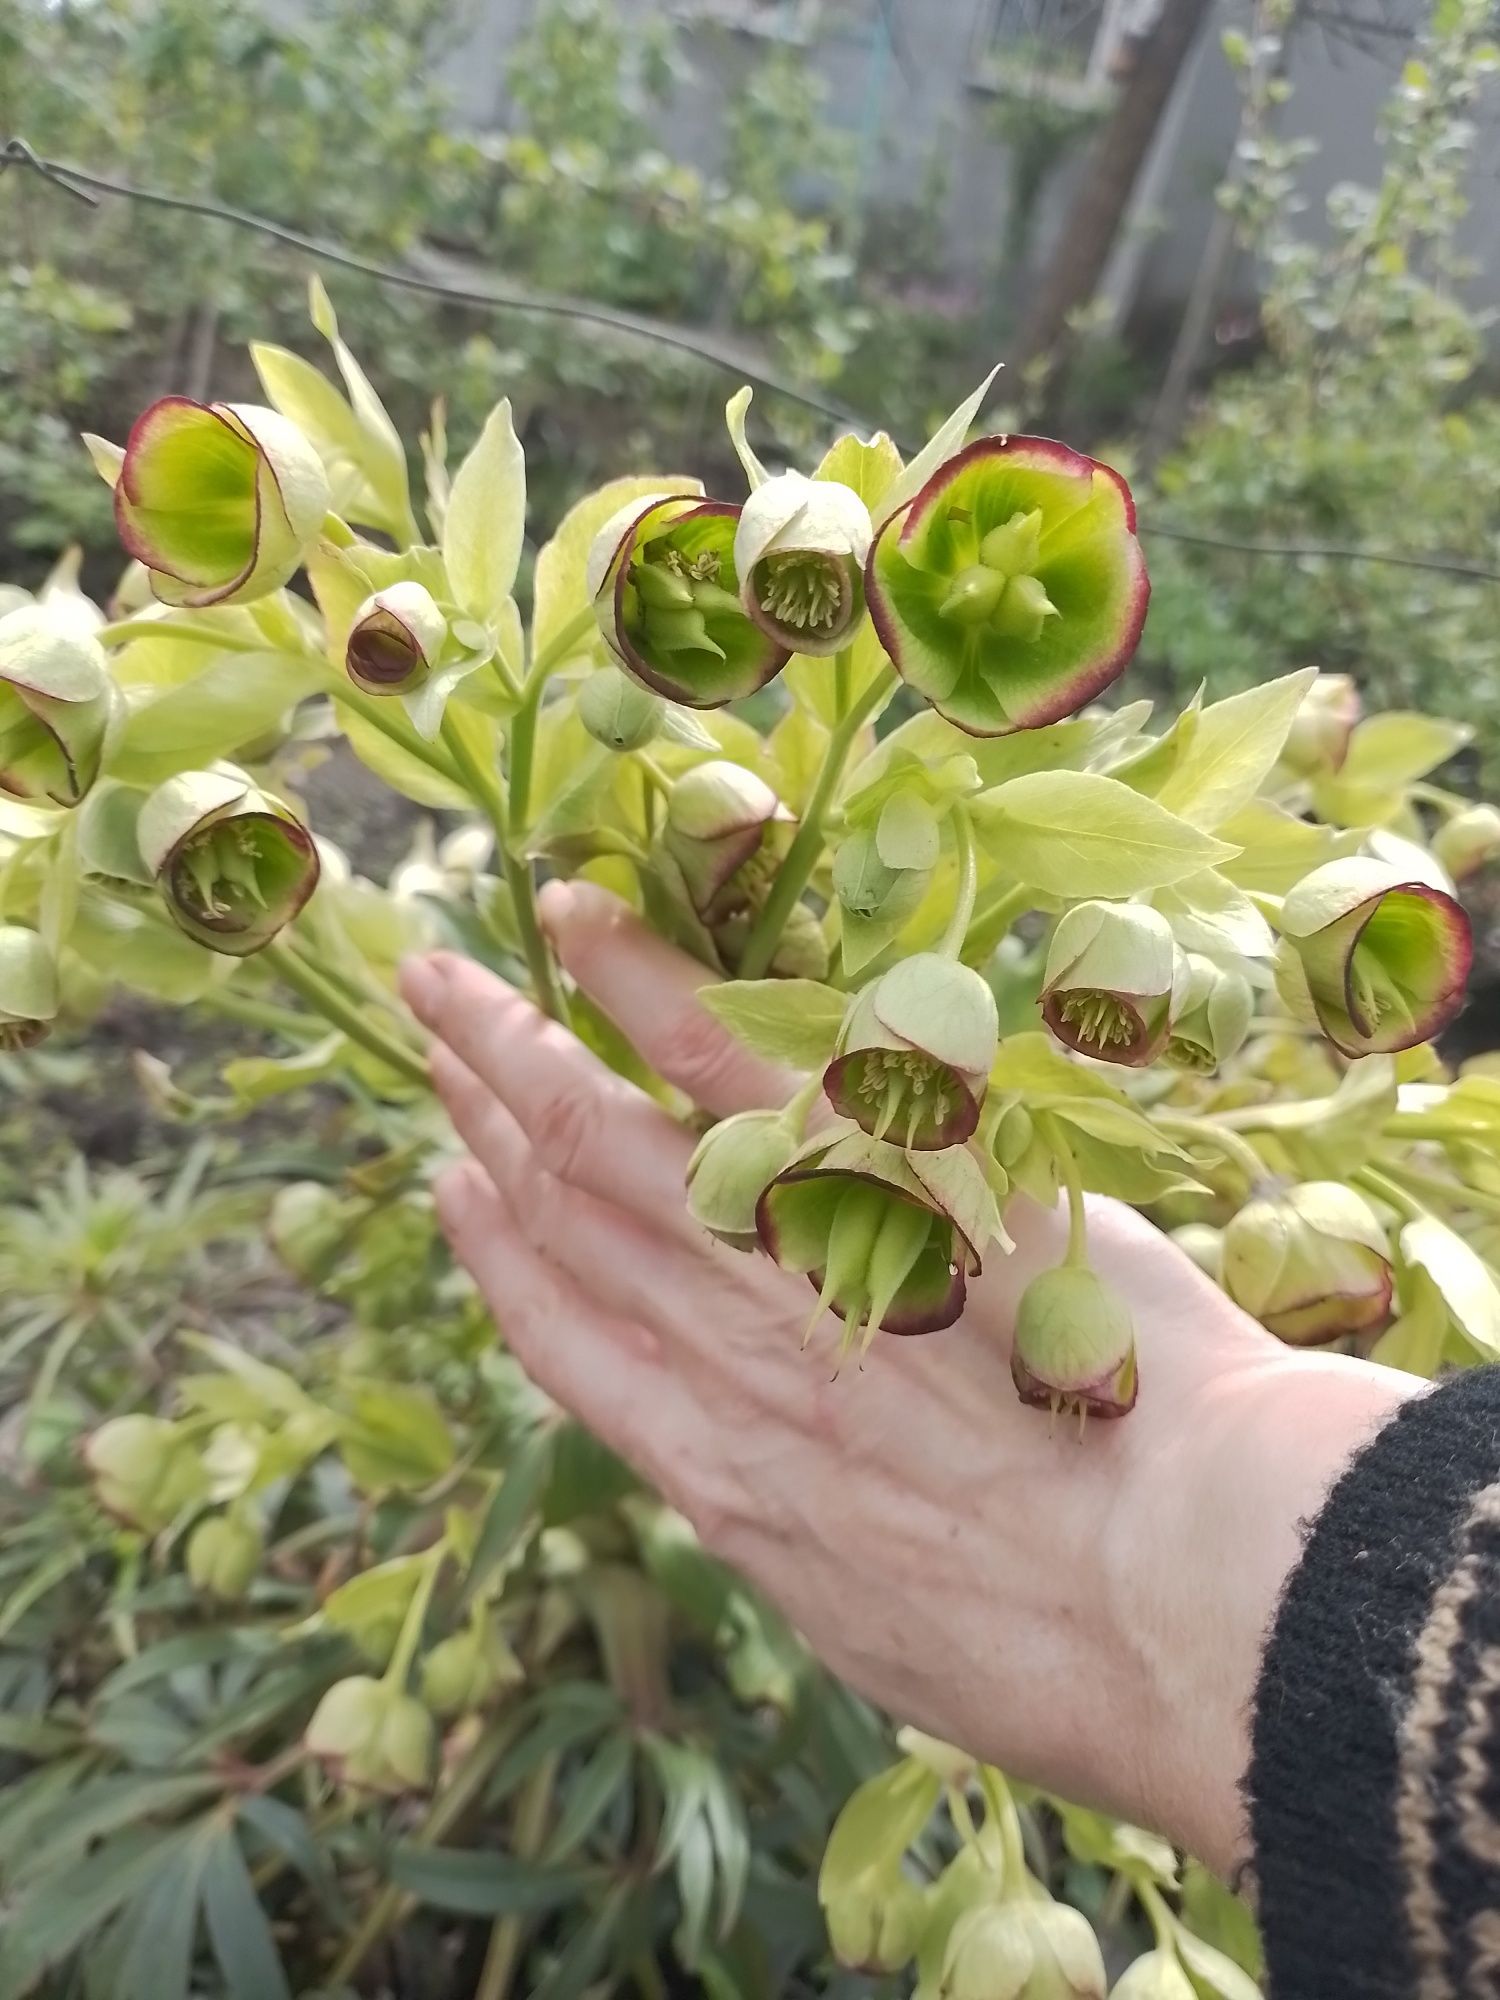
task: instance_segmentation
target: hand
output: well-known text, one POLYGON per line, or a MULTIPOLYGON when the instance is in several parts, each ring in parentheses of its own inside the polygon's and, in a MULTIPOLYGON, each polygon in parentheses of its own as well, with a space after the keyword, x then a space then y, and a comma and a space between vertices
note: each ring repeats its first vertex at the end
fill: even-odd
MULTIPOLYGON (((405 996, 433 1033, 432 1078, 473 1158, 443 1175, 437 1197, 442 1224, 528 1372, 684 1512, 706 1545, 764 1589, 832 1670, 892 1713, 1046 1788, 1159 1829, 1226 1873, 1245 1851, 1241 1782, 1248 1758, 1249 1711, 1264 1635, 1308 1518, 1357 1444, 1418 1384, 1358 1360, 1293 1352, 1270 1338, 1150 1225, 1117 1202, 1089 1201, 1090 1255, 1134 1308, 1143 1391, 1131 1416, 1079 1430, 1019 1405, 1009 1376, 1008 1343, 1016 1301, 1029 1278, 1061 1259, 1065 1220, 1018 1198, 1007 1212, 1015 1253, 992 1252, 957 1326, 925 1338, 878 1338, 864 1362, 830 1379, 836 1322, 800 1344, 812 1299, 806 1280, 713 1240, 687 1216, 682 1177, 694 1141, 680 1125, 502 982, 460 957, 440 953, 405 968, 405 996)), ((706 974, 595 887, 551 885, 543 916, 563 965, 661 1075, 715 1115, 785 1100, 798 1080, 747 1055, 695 999, 706 974)))

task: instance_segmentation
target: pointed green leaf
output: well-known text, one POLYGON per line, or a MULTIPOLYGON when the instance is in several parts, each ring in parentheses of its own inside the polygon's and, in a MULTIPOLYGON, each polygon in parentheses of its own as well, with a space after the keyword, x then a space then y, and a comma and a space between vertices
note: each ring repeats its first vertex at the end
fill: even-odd
POLYGON ((1462 1333, 1490 1358, 1500 1357, 1500 1286, 1489 1267, 1461 1236, 1434 1216, 1422 1216, 1404 1225, 1400 1235, 1400 1250, 1406 1261, 1425 1271, 1438 1288, 1462 1333))
POLYGON ((847 1004, 847 996, 816 981, 800 979, 727 982, 698 989, 701 1004, 752 1052, 769 1060, 808 1070, 825 1065, 831 1058, 847 1004))
POLYGON ((514 428, 509 400, 503 398, 490 414, 478 439, 454 476, 444 522, 442 551, 453 596, 468 615, 484 625, 498 619, 515 583, 524 536, 526 501, 525 457, 514 428))
POLYGON ((1073 900, 1095 897, 1123 897, 1169 884, 1230 859, 1236 850, 1122 784, 1099 774, 1061 771, 1033 773, 1010 780, 976 797, 970 808, 979 837, 1010 874, 1029 887, 1073 900))
POLYGON ((566 1862, 582 1847, 601 1818, 606 1814, 630 1777, 634 1756, 634 1740, 627 1734, 607 1736, 598 1746, 585 1766, 572 1777, 566 1791, 564 1809, 546 1849, 545 1859, 550 1865, 566 1862))
POLYGON ((1306 668, 1215 703, 1198 713, 1195 729, 1180 759, 1157 793, 1159 803, 1195 825, 1213 830, 1255 795, 1278 758, 1316 669, 1306 668))
POLYGON ((228 2000, 291 2000, 290 1989, 266 1914, 259 1902, 235 1834, 227 1828, 213 1847, 204 1866, 202 1884, 204 1911, 210 1940, 223 1977, 228 2000))
POLYGON ((434 1908, 479 1917, 541 1913, 579 1901, 600 1878, 591 1870, 567 1870, 518 1861, 492 1850, 470 1851, 403 1843, 395 1848, 388 1863, 391 1884, 434 1908))

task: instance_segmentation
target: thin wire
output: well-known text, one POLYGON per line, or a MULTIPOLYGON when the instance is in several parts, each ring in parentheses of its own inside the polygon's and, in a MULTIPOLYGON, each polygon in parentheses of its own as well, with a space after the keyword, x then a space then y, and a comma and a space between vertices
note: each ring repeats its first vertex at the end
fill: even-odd
MULTIPOLYGON (((686 353, 842 424, 867 432, 878 428, 855 411, 749 362, 686 330, 559 295, 467 287, 367 259, 345 245, 315 237, 247 211, 206 200, 138 186, 38 155, 22 138, 11 138, 0 149, 0 177, 11 165, 28 169, 76 198, 97 206, 92 189, 146 204, 224 221, 383 283, 477 307, 565 318, 606 328, 686 353)), ((1190 545, 1259 558, 1367 563, 1452 576, 1466 581, 1500 583, 1500 570, 1452 558, 1332 545, 1246 541, 1188 530, 1155 518, 1141 522, 1141 533, 1190 545)), ((894 441, 907 453, 912 445, 897 437, 894 441)))

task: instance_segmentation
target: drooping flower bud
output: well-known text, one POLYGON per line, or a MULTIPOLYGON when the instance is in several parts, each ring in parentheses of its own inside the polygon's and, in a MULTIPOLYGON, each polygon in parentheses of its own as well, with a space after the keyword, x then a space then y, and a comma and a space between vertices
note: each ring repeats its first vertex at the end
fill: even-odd
POLYGON ((175 924, 196 942, 225 955, 243 957, 261 949, 298 915, 317 885, 320 865, 313 837, 284 804, 258 789, 245 775, 226 767, 209 772, 186 773, 167 781, 150 796, 140 814, 138 833, 141 856, 157 881, 175 924))
POLYGON ((367 1676, 351 1676, 334 1684, 325 1692, 304 1733, 307 1751, 324 1763, 338 1780, 355 1790, 394 1795, 428 1788, 436 1756, 436 1732, 431 1714, 416 1698, 387 1683, 367 1676))
MULTIPOLYGON (((796 827, 772 789, 750 771, 725 760, 711 760, 692 768, 674 783, 668 801, 662 845, 679 872, 686 897, 697 919, 705 927, 726 970, 736 971, 756 916, 763 906, 796 827)), ((821 977, 827 966, 826 942, 812 911, 800 903, 793 908, 770 969, 779 976, 821 977)))
POLYGON ((118 701, 102 647, 91 633, 52 614, 44 603, 22 605, 0 618, 0 791, 24 800, 48 799, 61 806, 77 805, 97 780, 118 701))
POLYGON ((1208 1276, 1217 1283, 1221 1280, 1223 1260, 1222 1230, 1206 1223, 1185 1223, 1170 1232, 1172 1241, 1208 1276))
POLYGON ((888 1136, 907 1148, 938 1149, 961 1144, 975 1129, 999 1043, 998 1013, 992 991, 979 972, 931 951, 903 960, 857 995, 842 1028, 836 1055, 824 1073, 824 1088, 833 1108, 879 1140, 888 1136))
POLYGON ((999 735, 1052 722, 1079 710, 1122 672, 1138 644, 1150 592, 1129 489, 1116 472, 1052 440, 1018 436, 981 438, 942 464, 922 490, 880 527, 866 565, 866 596, 881 640, 901 676, 951 722, 975 735, 999 735))
POLYGON ((840 1965, 850 1970, 888 1976, 900 1971, 915 1956, 925 1912, 924 1898, 916 1885, 895 1868, 884 1876, 869 1876, 823 1905, 832 1952, 840 1965))
POLYGON ((1204 955, 1186 954, 1185 975, 1176 999, 1165 1056, 1172 1066, 1207 1075, 1239 1051, 1249 1033, 1254 1007, 1253 991, 1242 973, 1224 968, 1204 955))
POLYGON ((1308 688, 1284 744, 1280 760, 1292 771, 1303 777, 1334 774, 1341 769, 1347 757, 1351 735, 1361 716, 1362 706, 1357 684, 1350 675, 1339 673, 1320 673, 1308 688))
POLYGON ((1112 1989, 1110 2000, 1197 2000, 1197 1990, 1174 1954, 1168 1948, 1162 1947, 1131 1963, 1112 1989))
POLYGON ((736 1114, 718 1123, 702 1138, 688 1165, 686 1180, 689 1214, 716 1237, 733 1247, 750 1251, 757 1246, 756 1210, 760 1197, 772 1179, 787 1166, 798 1149, 798 1140, 780 1111, 760 1110, 736 1114))
POLYGON ((981 1247, 999 1229, 992 1196, 977 1163, 963 1150, 912 1155, 857 1132, 847 1136, 816 1135, 764 1190, 756 1209, 759 1239, 782 1269, 806 1274, 819 1295, 808 1334, 826 1309, 845 1320, 842 1352, 861 1339, 866 1346, 877 1330, 906 1335, 932 1332, 955 1322, 964 1307, 967 1278, 979 1272, 981 1247))
POLYGON ((969 1910, 955 1923, 949 1937, 938 1989, 941 2000, 1022 2000, 1035 1965, 1035 1949, 1021 1902, 993 1902, 969 1910))
POLYGON ((832 876, 835 896, 842 909, 862 918, 881 919, 893 924, 906 920, 920 904, 933 871, 928 868, 891 868, 880 858, 875 830, 863 828, 851 832, 840 842, 834 854, 832 876))
POLYGON ((687 496, 667 496, 644 503, 633 502, 600 531, 590 552, 587 581, 602 634, 628 674, 651 691, 692 708, 716 708, 751 693, 775 677, 790 656, 790 649, 775 643, 743 609, 734 554, 735 533, 741 510, 735 505, 687 496))
POLYGON ((1039 1408, 1109 1418, 1122 1416, 1134 1407, 1139 1386, 1132 1317, 1125 1299, 1086 1266, 1066 1264, 1039 1274, 1024 1290, 1017 1308, 1012 1356, 1012 1377, 1023 1401, 1039 1408))
POLYGON ((524 1680, 524 1669, 494 1619, 484 1619, 439 1642, 423 1658, 421 1672, 422 1697, 429 1708, 441 1718, 472 1714, 491 1706, 524 1680))
POLYGON ((425 683, 432 672, 447 635, 447 621, 430 592, 419 582, 403 579, 376 592, 364 600, 354 615, 346 645, 345 664, 350 680, 365 693, 376 697, 410 694, 425 683))
POLYGON ((188 1542, 185 1560, 187 1572, 195 1587, 222 1602, 235 1602, 243 1598, 259 1569, 264 1552, 264 1538, 252 1523, 234 1514, 211 1515, 196 1526, 188 1542))
POLYGON ((582 685, 577 696, 577 712, 580 723, 593 739, 613 751, 626 752, 641 749, 653 741, 660 732, 667 707, 662 697, 647 690, 616 668, 606 667, 594 672, 582 685))
POLYGON ((1388 1317, 1394 1277, 1386 1233, 1370 1204, 1355 1190, 1337 1182, 1308 1182, 1246 1204, 1225 1227, 1222 1244, 1222 1281, 1229 1296, 1273 1333, 1293 1345, 1312 1345, 1379 1325, 1388 1317))
POLYGON ((1427 882, 1403 879, 1402 871, 1372 858, 1355 856, 1326 863, 1298 882, 1284 898, 1279 926, 1296 953, 1319 1025, 1340 1052, 1351 1057, 1403 1050, 1435 1035, 1459 1012, 1472 959, 1472 935, 1468 917, 1455 899, 1427 882))
POLYGON ((46 1037, 60 1007, 56 964, 40 934, 21 925, 0 924, 0 1053, 13 1052, 34 1046, 46 1037))
POLYGON ((274 410, 255 405, 204 404, 174 395, 149 406, 132 428, 115 488, 116 523, 124 547, 149 570, 152 592, 164 603, 192 606, 251 601, 277 591, 295 573, 322 528, 330 502, 329 482, 319 455, 295 425, 274 410))
POLYGON ((171 1524, 183 1507, 203 1493, 204 1475, 201 1461, 170 1421, 138 1412, 108 1420, 86 1439, 82 1458, 94 1481, 100 1505, 123 1521, 152 1535, 171 1524))
POLYGON ((774 643, 797 653, 827 655, 844 646, 864 615, 863 570, 873 530, 865 502, 851 488, 834 481, 813 480, 790 470, 759 485, 744 503, 734 541, 734 558, 744 610, 774 643))
POLYGON ((1500 855, 1500 810, 1488 803, 1463 808, 1436 829, 1431 843, 1434 856, 1454 882, 1462 881, 1500 855))
POLYGON ((1099 1060, 1137 1067, 1151 1064, 1165 1048, 1170 1028, 1177 955, 1169 923, 1160 913, 1146 905, 1092 902, 1075 905, 1062 916, 1051 939, 1041 1000, 1047 1028, 1066 1046, 1099 1060))

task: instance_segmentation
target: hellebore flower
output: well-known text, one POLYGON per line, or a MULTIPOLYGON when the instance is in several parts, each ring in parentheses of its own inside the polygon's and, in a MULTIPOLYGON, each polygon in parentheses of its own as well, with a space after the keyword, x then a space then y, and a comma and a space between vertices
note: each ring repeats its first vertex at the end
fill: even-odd
POLYGON ((109 1420, 90 1435, 83 1446, 83 1461, 94 1482, 100 1503, 110 1514, 147 1533, 155 1533, 170 1525, 182 1508, 201 1495, 206 1480, 201 1462, 170 1421, 143 1414, 131 1414, 109 1420))
POLYGON ((577 712, 580 723, 592 739, 615 752, 627 752, 643 748, 659 736, 666 710, 666 702, 613 667, 605 667, 592 674, 583 684, 577 696, 577 712))
POLYGON ((978 1164, 965 1151, 907 1156, 900 1148, 857 1133, 831 1137, 826 1132, 814 1136, 764 1190, 757 1205, 757 1227, 762 1244, 783 1269, 805 1273, 820 1294, 807 1331, 830 1309, 846 1322, 841 1352, 862 1338, 866 1347, 877 1330, 911 1336, 952 1325, 964 1307, 967 1278, 981 1270, 980 1246, 994 1230, 993 1200, 978 1164))
POLYGON ((1468 917, 1454 898, 1428 883, 1404 878, 1401 870, 1373 858, 1354 856, 1327 863, 1299 881, 1284 899, 1279 926, 1296 953, 1318 1023, 1329 1039, 1345 1056, 1404 1050, 1435 1035, 1459 1012, 1472 959, 1472 935, 1468 917))
MULTIPOLYGON (((796 826, 773 790, 750 771, 725 760, 710 760, 691 769, 672 785, 661 844, 679 874, 686 899, 727 971, 736 971, 757 914, 764 904, 796 826)), ((827 945, 812 909, 800 902, 794 905, 769 970, 779 976, 821 977, 827 968, 827 945)))
POLYGON ((903 960, 860 992, 846 1017, 835 1056, 824 1074, 824 1089, 835 1110, 878 1140, 890 1134, 897 1144, 916 1149, 939 1149, 959 1145, 974 1132, 999 1044, 998 1012, 992 991, 979 973, 933 951, 903 960))
POLYGON ((0 618, 0 791, 25 800, 45 798, 67 808, 79 803, 97 779, 118 700, 101 645, 89 632, 60 623, 43 604, 27 604, 0 618))
POLYGON ((1346 759, 1352 734, 1361 717, 1362 705, 1357 685, 1348 674, 1320 673, 1310 686, 1293 721, 1281 753, 1281 762, 1300 776, 1332 775, 1341 769, 1346 759))
POLYGON ((1385 1231, 1371 1206, 1357 1191, 1337 1182, 1308 1182, 1247 1203, 1226 1225, 1222 1240, 1222 1282, 1229 1297, 1290 1345, 1311 1345, 1380 1325, 1388 1315, 1392 1292, 1392 1265, 1385 1231))
POLYGON ((46 1037, 60 1007, 56 964, 43 938, 35 931, 22 925, 0 924, 0 1052, 14 1052, 34 1046, 46 1037))
POLYGON ((749 694, 773 679, 790 658, 790 648, 776 644, 742 607, 733 543, 741 510, 735 505, 687 496, 666 496, 627 507, 602 529, 590 552, 587 580, 601 632, 627 673, 650 691, 692 708, 715 708, 749 694))
POLYGON ((901 1970, 915 1955, 925 1917, 925 1901, 919 1888, 894 1867, 883 1877, 866 1878, 824 1905, 824 1916, 833 1953, 839 1964, 847 1969, 888 1976, 901 1970))
POLYGON ((303 1735, 307 1750, 353 1789, 394 1795, 426 1788, 430 1782, 436 1754, 436 1733, 431 1715, 418 1699, 389 1684, 367 1676, 350 1676, 326 1690, 303 1735))
POLYGON ((351 681, 364 692, 375 697, 412 693, 428 680, 447 635, 447 621, 429 591, 418 582, 403 579, 374 593, 361 604, 354 616, 346 646, 345 667, 351 681))
POLYGON ((945 462, 920 492, 880 527, 866 564, 866 596, 880 639, 901 676, 950 722, 975 735, 999 735, 1052 722, 1077 711, 1117 678, 1135 651, 1146 614, 1149 587, 1128 486, 1114 471, 1050 439, 1018 437, 980 439, 945 462))
POLYGON ((330 502, 329 483, 320 457, 298 428, 275 410, 253 405, 204 404, 174 395, 149 406, 132 427, 115 489, 116 524, 123 545, 150 572, 151 591, 165 604, 193 606, 252 601, 278 590, 295 573, 322 528, 330 502))
POLYGON ((1208 957, 1190 953, 1185 958, 1185 972, 1165 1052, 1166 1060, 1175 1067, 1207 1075, 1238 1052, 1247 1037, 1253 1016, 1254 996, 1248 981, 1238 972, 1224 969, 1208 957))
POLYGON ((1454 882, 1462 881, 1500 855, 1500 810, 1488 803, 1463 808, 1436 829, 1431 843, 1434 856, 1454 882))
POLYGON ((319 859, 311 834, 284 804, 258 789, 245 775, 227 769, 183 774, 167 781, 148 798, 137 825, 141 857, 157 880, 173 920, 194 941, 224 955, 244 957, 261 949, 299 914, 318 883, 319 859))
POLYGON ((1177 953, 1168 919, 1146 905, 1087 901, 1067 910, 1058 923, 1050 943, 1041 998, 1043 1018, 1054 1036, 1066 1046, 1095 1059, 1135 1067, 1150 1065, 1165 1048, 1170 1030, 1177 953))
POLYGON ((1128 1965, 1112 1990, 1110 2000, 1197 2000, 1197 1990, 1173 1953, 1163 1946, 1128 1965))
POLYGON ((1065 1264, 1040 1274, 1025 1288, 1017 1307, 1012 1358, 1012 1377, 1023 1401, 1040 1408, 1106 1418, 1122 1417, 1134 1407, 1139 1387, 1132 1319, 1126 1300, 1085 1265, 1065 1264))
POLYGON ((973 1908, 955 1925, 949 1939, 938 1989, 942 2000, 1105 2000, 1106 1974, 1097 1938, 1086 1918, 1076 1909, 1038 1898, 1008 1900, 973 1908))
POLYGON ((445 1718, 471 1714, 487 1707, 524 1681, 523 1667, 494 1620, 485 1619, 441 1641, 426 1654, 422 1662, 421 1681, 423 1700, 434 1713, 445 1718))
POLYGON ((701 1139, 689 1163, 686 1176, 689 1212, 696 1221, 729 1246, 749 1251, 758 1245, 756 1210, 761 1194, 799 1150, 799 1143, 782 1113, 770 1109, 738 1113, 713 1126, 701 1139))
POLYGON ((223 1602, 235 1602, 243 1598, 257 1573, 264 1553, 264 1539, 255 1526, 248 1521, 226 1514, 217 1514, 200 1522, 189 1539, 185 1560, 187 1573, 196 1588, 223 1602))
POLYGON ((790 470, 759 485, 744 503, 734 538, 734 559, 744 611, 775 644, 806 655, 829 655, 845 645, 864 616, 863 570, 873 532, 869 512, 860 496, 840 482, 813 480, 790 470))

